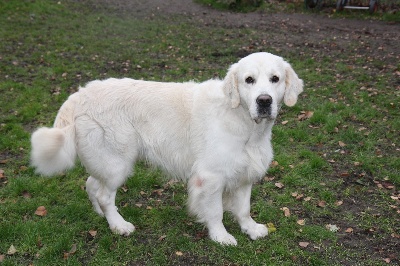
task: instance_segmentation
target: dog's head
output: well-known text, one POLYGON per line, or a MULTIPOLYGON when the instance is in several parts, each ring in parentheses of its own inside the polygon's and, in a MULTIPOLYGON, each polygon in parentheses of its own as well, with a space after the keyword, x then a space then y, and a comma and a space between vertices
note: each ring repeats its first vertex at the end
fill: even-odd
POLYGON ((224 80, 224 92, 230 97, 232 108, 236 108, 240 105, 248 109, 251 117, 258 123, 263 119, 274 120, 278 113, 282 101, 288 106, 293 106, 297 101, 298 96, 303 90, 303 81, 299 78, 292 68, 289 63, 285 62, 281 57, 268 53, 254 53, 242 59, 237 63, 231 66, 224 80))

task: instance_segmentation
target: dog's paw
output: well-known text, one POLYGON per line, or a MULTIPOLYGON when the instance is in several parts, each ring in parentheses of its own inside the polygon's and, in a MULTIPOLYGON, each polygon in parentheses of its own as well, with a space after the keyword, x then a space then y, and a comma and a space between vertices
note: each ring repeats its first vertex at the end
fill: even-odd
POLYGON ((237 242, 235 238, 230 234, 226 232, 224 233, 217 233, 209 236, 213 241, 217 242, 222 245, 227 245, 236 246, 237 244, 237 242))
POLYGON ((135 229, 135 227, 131 223, 124 221, 117 224, 113 224, 112 226, 110 223, 110 228, 114 233, 125 236, 129 236, 135 229))
POLYGON ((265 225, 256 223, 254 225, 249 228, 245 229, 246 230, 242 229, 243 232, 249 235, 249 237, 253 240, 264 237, 268 235, 268 229, 265 225))

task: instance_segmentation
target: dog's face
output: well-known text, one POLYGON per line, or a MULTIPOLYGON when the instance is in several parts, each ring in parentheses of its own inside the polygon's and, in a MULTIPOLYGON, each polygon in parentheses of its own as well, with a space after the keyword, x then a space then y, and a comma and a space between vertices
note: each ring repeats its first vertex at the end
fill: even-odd
POLYGON ((274 120, 278 114, 279 108, 282 101, 289 106, 293 106, 297 101, 297 97, 303 90, 303 81, 298 77, 289 64, 280 57, 267 53, 254 53, 242 59, 231 67, 224 81, 224 89, 231 99, 232 108, 236 108, 240 105, 248 109, 251 117, 256 123, 260 123, 263 119, 274 120))

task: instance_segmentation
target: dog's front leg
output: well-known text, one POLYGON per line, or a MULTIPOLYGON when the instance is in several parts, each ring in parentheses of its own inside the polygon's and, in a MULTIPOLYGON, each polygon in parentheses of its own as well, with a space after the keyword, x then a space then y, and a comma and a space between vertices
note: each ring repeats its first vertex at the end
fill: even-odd
POLYGON ((249 235, 249 237, 253 240, 263 237, 268 236, 268 230, 265 225, 256 223, 250 215, 250 203, 252 183, 246 183, 240 185, 237 189, 230 192, 227 196, 225 202, 225 208, 230 211, 231 211, 241 227, 241 231, 249 235))
POLYGON ((205 224, 208 228, 209 236, 212 240, 224 245, 237 245, 236 239, 230 234, 226 230, 222 222, 223 216, 223 207, 222 198, 224 186, 223 185, 221 179, 215 176, 207 175, 207 177, 193 176, 189 182, 189 196, 188 203, 190 212, 198 217, 199 221, 205 224))

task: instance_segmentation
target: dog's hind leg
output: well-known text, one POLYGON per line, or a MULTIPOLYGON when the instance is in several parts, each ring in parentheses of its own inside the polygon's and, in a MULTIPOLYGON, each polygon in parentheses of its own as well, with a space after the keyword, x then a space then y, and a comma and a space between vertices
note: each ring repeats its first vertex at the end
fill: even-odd
POLYGON ((117 184, 114 182, 105 182, 107 183, 101 184, 96 194, 96 198, 101 209, 109 224, 110 229, 115 233, 127 236, 135 230, 135 227, 130 223, 124 220, 124 218, 118 213, 118 209, 115 205, 115 200, 117 189, 123 184, 117 184))
POLYGON ((76 120, 77 128, 77 134, 78 154, 81 161, 90 175, 91 175, 87 181, 87 191, 90 199, 97 213, 104 215, 107 220, 112 231, 121 235, 128 235, 134 231, 135 227, 130 223, 124 220, 118 212, 115 202, 116 194, 118 189, 132 173, 133 166, 137 155, 137 148, 134 144, 134 139, 129 143, 130 138, 124 138, 116 132, 112 131, 105 127, 100 126, 100 123, 92 120, 87 116, 82 116, 76 120), (127 146, 131 148, 127 150, 127 146))
POLYGON ((102 210, 96 197, 96 195, 101 185, 98 180, 94 178, 91 176, 90 175, 86 182, 86 190, 88 194, 89 198, 92 203, 94 209, 100 216, 104 216, 104 214, 102 210))

